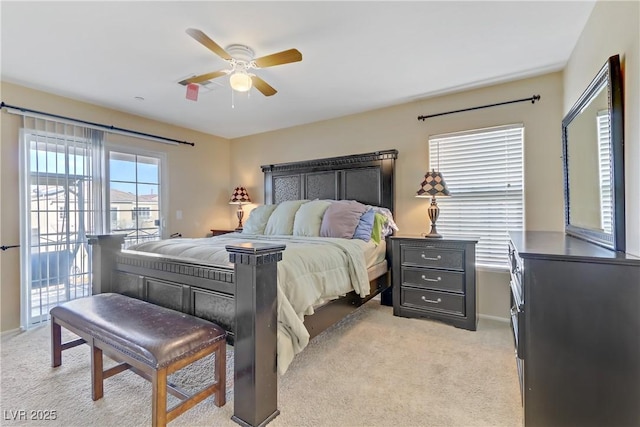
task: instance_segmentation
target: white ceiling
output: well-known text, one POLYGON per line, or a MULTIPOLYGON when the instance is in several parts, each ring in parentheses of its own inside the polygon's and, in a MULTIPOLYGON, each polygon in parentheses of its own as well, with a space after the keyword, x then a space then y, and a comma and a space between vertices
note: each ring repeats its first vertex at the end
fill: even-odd
POLYGON ((564 67, 593 7, 595 1, 401 2, 158 2, 13 2, 1 1, 2 80, 228 138, 244 136, 347 115, 446 93, 559 70, 564 67), (295 47, 303 54, 303 61, 259 70, 255 72, 280 92, 267 98, 253 88, 249 97, 236 93, 234 109, 227 76, 216 79, 215 90, 200 94, 197 102, 185 100, 186 88, 176 83, 184 78, 225 68, 225 62, 184 33, 188 27, 200 29, 221 46, 238 43, 250 46, 258 57, 295 47))

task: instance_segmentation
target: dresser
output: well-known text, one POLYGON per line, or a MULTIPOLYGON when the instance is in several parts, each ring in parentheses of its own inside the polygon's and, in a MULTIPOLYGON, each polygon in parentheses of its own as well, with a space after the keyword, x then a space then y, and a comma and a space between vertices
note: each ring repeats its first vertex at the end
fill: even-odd
POLYGON ((640 259, 620 252, 616 252, 558 232, 511 232, 509 252, 511 267, 511 319, 524 411, 525 426, 640 426, 640 259))
POLYGON ((477 330, 477 303, 475 261, 475 240, 431 239, 420 237, 393 236, 389 239, 391 244, 393 309, 394 315, 404 317, 416 317, 436 319, 469 330, 477 330))

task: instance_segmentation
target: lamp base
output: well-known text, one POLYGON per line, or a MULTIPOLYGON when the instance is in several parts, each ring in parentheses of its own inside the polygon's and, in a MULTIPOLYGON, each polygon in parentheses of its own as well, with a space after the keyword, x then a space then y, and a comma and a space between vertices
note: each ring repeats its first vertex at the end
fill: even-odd
POLYGON ((441 239, 443 236, 437 232, 435 225, 436 224, 432 224, 431 229, 429 233, 424 235, 425 238, 437 238, 441 239))
POLYGON ((436 198, 432 197, 431 203, 428 209, 428 216, 430 220, 431 224, 431 231, 423 237, 427 238, 443 238, 437 231, 436 226, 436 222, 439 215, 439 208, 437 205, 436 198))
POLYGON ((242 202, 238 204, 238 209, 236 213, 238 220, 238 225, 235 230, 237 231, 241 231, 243 229, 243 225, 242 221, 244 214, 242 206, 242 202))

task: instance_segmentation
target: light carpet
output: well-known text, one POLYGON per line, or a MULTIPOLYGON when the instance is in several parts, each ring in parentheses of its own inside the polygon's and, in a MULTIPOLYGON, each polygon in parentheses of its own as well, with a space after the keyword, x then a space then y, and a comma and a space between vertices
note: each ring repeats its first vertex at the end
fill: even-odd
MULTIPOLYGON (((434 321, 393 317, 391 308, 372 300, 350 316, 316 337, 302 353, 297 355, 286 374, 279 378, 279 415, 269 426, 522 426, 522 409, 509 324, 483 319, 475 333, 434 321)), ((41 327, 30 331, 3 336, 0 363, 0 424, 8 426, 27 425, 68 426, 143 426, 151 424, 151 388, 148 382, 129 371, 105 380, 103 398, 95 403, 91 399, 89 347, 84 345, 63 352, 63 365, 51 369, 49 327, 41 327), (55 421, 15 420, 15 413, 19 411, 56 411, 55 421)), ((227 405, 217 409, 210 397, 171 422, 169 426, 236 426, 230 419, 233 412, 233 348, 227 345, 227 405)), ((204 359, 174 375, 171 380, 187 389, 198 383, 204 372, 212 368, 212 359, 204 359)))

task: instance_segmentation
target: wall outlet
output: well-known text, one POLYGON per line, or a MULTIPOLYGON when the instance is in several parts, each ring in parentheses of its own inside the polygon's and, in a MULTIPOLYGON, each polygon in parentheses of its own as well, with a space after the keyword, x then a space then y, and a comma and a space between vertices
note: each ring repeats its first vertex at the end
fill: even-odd
POLYGON ((176 218, 177 220, 181 220, 182 218, 182 210, 177 210, 176 213, 176 218))

